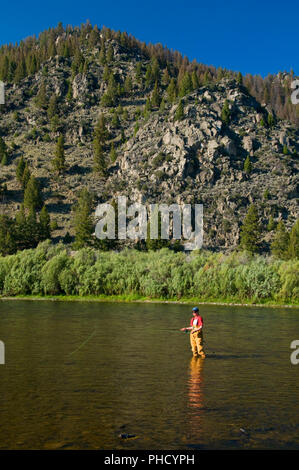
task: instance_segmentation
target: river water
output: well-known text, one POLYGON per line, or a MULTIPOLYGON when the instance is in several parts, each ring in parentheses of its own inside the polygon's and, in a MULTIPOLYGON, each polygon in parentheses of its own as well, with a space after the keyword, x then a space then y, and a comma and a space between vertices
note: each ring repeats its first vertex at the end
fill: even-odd
POLYGON ((0 301, 0 338, 5 344, 5 365, 0 365, 0 449, 7 449, 239 449, 299 449, 299 367, 290 362, 290 343, 299 338, 299 309, 208 306, 199 307, 203 318, 206 359, 192 359, 188 335, 179 331, 181 327, 188 326, 192 308, 186 305, 164 304, 31 301, 0 301))

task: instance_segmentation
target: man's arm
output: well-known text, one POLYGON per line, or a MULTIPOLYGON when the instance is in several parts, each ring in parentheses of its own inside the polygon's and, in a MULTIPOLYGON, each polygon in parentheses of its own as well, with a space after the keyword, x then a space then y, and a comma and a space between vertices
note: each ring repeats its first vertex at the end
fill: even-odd
POLYGON ((193 328, 192 334, 196 332, 197 332, 202 329, 202 325, 198 327, 194 329, 193 328))

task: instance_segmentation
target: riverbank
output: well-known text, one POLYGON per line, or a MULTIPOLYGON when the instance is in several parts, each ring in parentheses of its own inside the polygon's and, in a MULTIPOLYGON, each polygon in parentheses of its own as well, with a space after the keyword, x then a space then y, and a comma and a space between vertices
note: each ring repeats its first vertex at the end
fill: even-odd
POLYGON ((41 296, 31 295, 21 295, 19 296, 4 296, 0 297, 1 301, 23 300, 34 301, 85 302, 131 303, 154 303, 167 304, 206 305, 232 306, 239 307, 262 307, 299 308, 299 302, 295 303, 290 303, 274 302, 273 299, 264 299, 264 301, 260 303, 250 301, 250 299, 241 302, 236 300, 228 299, 212 299, 203 301, 203 300, 195 298, 185 299, 176 299, 150 298, 133 295, 119 295, 81 296, 71 295, 73 296, 59 295, 52 296, 48 295, 41 296))
POLYGON ((103 252, 89 247, 74 252, 62 245, 53 245, 49 242, 44 242, 35 249, 22 251, 10 256, 0 257, 0 297, 7 298, 102 301, 117 302, 174 302, 200 304, 291 306, 299 305, 299 259, 283 260, 241 252, 235 252, 228 254, 201 251, 188 254, 181 252, 176 253, 166 248, 155 252, 145 252, 129 249, 118 252, 103 252))

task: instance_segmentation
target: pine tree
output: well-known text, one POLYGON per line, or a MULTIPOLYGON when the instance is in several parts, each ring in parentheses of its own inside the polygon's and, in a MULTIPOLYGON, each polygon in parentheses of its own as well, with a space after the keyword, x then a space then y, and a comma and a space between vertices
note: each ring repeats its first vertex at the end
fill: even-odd
POLYGON ((53 93, 49 101, 49 104, 47 112, 49 120, 50 119, 55 116, 54 115, 58 114, 57 97, 58 96, 54 93, 53 93))
POLYGON ((181 99, 177 107, 174 118, 175 122, 177 120, 182 120, 184 117, 184 109, 182 100, 181 99))
POLYGON ((43 109, 47 108, 48 102, 46 91, 46 86, 44 80, 41 85, 38 93, 35 100, 36 105, 40 108, 43 109))
POLYGON ((78 200, 74 207, 73 223, 75 232, 75 237, 74 248, 78 249, 92 244, 92 234, 94 231, 94 226, 93 221, 91 216, 93 199, 91 195, 85 187, 79 194, 78 200))
POLYGON ((142 81, 142 66, 141 62, 138 62, 136 66, 135 77, 136 77, 136 81, 139 83, 143 82, 142 81))
POLYGON ((238 72, 237 79, 237 83, 241 85, 243 84, 243 77, 241 72, 238 72))
POLYGON ((152 106, 151 101, 149 97, 147 97, 146 103, 144 109, 144 113, 145 117, 148 113, 150 113, 152 109, 152 106))
POLYGON ((288 251, 288 258, 292 259, 299 258, 299 220, 298 218, 296 222, 293 226, 290 233, 288 251))
POLYGON ((158 86, 158 82, 156 80, 153 92, 151 98, 151 103, 154 108, 158 108, 160 106, 161 100, 161 99, 158 86))
POLYGON ((23 180, 23 177, 26 165, 23 156, 19 159, 16 170, 16 177, 19 183, 22 184, 23 180))
POLYGON ((8 157, 7 148, 5 143, 2 137, 0 135, 0 161, 2 166, 4 166, 8 164, 8 157))
POLYGON ((101 114, 97 123, 94 130, 94 138, 96 138, 103 146, 108 138, 108 131, 107 129, 105 116, 102 114, 101 114))
POLYGON ((162 114, 165 110, 166 104, 164 98, 165 97, 163 97, 160 104, 159 110, 162 114))
POLYGON ((165 68, 163 72, 162 79, 162 81, 163 85, 168 86, 170 82, 170 76, 167 68, 165 68))
POLYGON ((40 234, 40 240, 44 240, 49 239, 51 238, 50 219, 50 217, 47 209, 45 205, 44 205, 41 211, 39 216, 40 234))
POLYGON ((26 161, 25 166, 25 167, 22 178, 22 185, 23 189, 25 189, 31 177, 31 173, 29 169, 28 163, 26 161))
POLYGON ((124 90, 127 95, 130 95, 131 91, 132 93, 133 86, 132 79, 130 75, 127 75, 125 81, 124 86, 124 90))
POLYGON ((269 113, 268 116, 267 120, 269 127, 273 127, 275 123, 275 121, 273 115, 269 113))
POLYGON ((290 238, 289 233, 287 232, 284 224, 283 221, 279 221, 277 225, 277 226, 274 239, 271 245, 271 253, 276 257, 282 259, 287 259, 288 257, 289 242, 290 238))
POLYGON ((152 64, 151 72, 152 84, 153 84, 157 81, 159 85, 161 77, 161 75, 159 63, 156 57, 155 56, 152 60, 151 64, 152 64))
POLYGON ((33 247, 37 245, 40 239, 40 228, 37 219, 36 214, 36 210, 32 205, 29 209, 29 213, 27 218, 26 219, 26 227, 27 241, 26 245, 29 247, 33 247))
POLYGON ((192 88, 193 90, 197 90, 198 89, 200 85, 197 73, 195 72, 197 71, 193 71, 191 76, 192 84, 192 88))
POLYGON ((153 83, 153 79, 152 70, 151 64, 148 64, 146 69, 145 78, 145 83, 146 87, 148 87, 153 83))
POLYGON ((117 156, 116 151, 114 146, 114 142, 112 142, 110 152, 110 159, 113 164, 116 160, 117 156))
POLYGON ((73 97, 73 92, 72 83, 70 80, 68 83, 68 87, 66 96, 66 100, 70 103, 72 101, 73 97))
POLYGON ((225 100, 221 113, 221 118, 223 122, 224 122, 227 126, 230 121, 231 117, 231 113, 230 112, 228 100, 225 100))
POLYGON ((112 45, 110 43, 110 46, 108 48, 106 59, 108 63, 109 63, 113 62, 114 58, 114 50, 112 45))
POLYGON ((55 170, 56 171, 60 174, 62 174, 65 170, 65 164, 64 145, 64 136, 61 134, 58 138, 56 145, 55 157, 53 160, 53 166, 55 170))
POLYGON ((250 158, 251 157, 247 156, 244 163, 244 172, 249 175, 251 173, 252 169, 252 165, 250 159, 250 158))
POLYGON ((192 85, 192 80, 190 74, 187 72, 186 72, 179 86, 179 96, 182 97, 191 92, 193 88, 192 85))
POLYGON ((105 158, 102 144, 99 139, 95 137, 93 142, 94 154, 94 172, 99 173, 102 177, 106 176, 106 162, 105 158))
POLYGON ((108 66, 106 65, 104 69, 103 76, 103 81, 108 84, 110 76, 110 71, 108 66))
POLYGON ((24 207, 35 211, 41 208, 42 204, 42 198, 38 181, 36 179, 34 176, 31 176, 26 186, 24 193, 24 207))
POLYGON ((103 43, 101 48, 100 50, 99 57, 99 61, 101 65, 105 65, 106 63, 106 51, 105 44, 103 43))
POLYGON ((253 254, 259 252, 260 229, 258 215, 258 211, 256 205, 252 204, 249 208, 244 220, 240 233, 240 244, 242 248, 253 254))
POLYGON ((117 112, 113 112, 113 115, 111 123, 112 125, 115 129, 119 129, 120 126, 120 122, 119 117, 117 112))

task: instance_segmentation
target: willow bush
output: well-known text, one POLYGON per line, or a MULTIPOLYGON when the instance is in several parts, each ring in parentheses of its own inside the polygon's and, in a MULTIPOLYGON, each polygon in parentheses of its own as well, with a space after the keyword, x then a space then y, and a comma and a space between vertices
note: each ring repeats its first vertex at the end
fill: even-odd
POLYGON ((16 254, 0 258, 0 292, 1 296, 32 295, 74 295, 83 296, 114 295, 135 295, 145 297, 170 299, 191 298, 204 300, 261 301, 269 300, 298 301, 299 293, 299 260, 286 261, 240 252, 235 252, 227 255, 205 251, 194 252, 187 254, 180 252, 176 253, 166 248, 153 252, 141 252, 127 249, 121 252, 104 252, 89 248, 84 248, 76 252, 70 252, 62 245, 53 245, 48 241, 42 243, 35 249, 25 250, 16 254))

